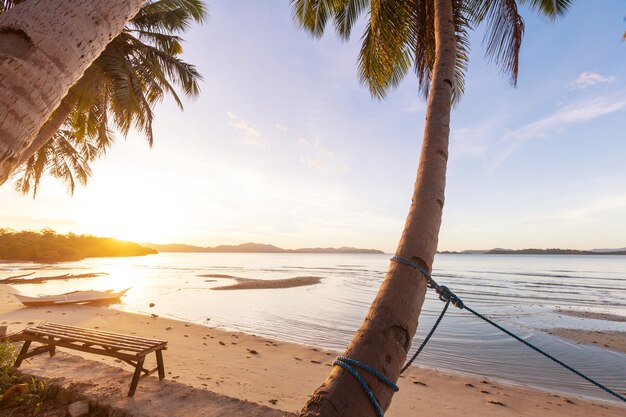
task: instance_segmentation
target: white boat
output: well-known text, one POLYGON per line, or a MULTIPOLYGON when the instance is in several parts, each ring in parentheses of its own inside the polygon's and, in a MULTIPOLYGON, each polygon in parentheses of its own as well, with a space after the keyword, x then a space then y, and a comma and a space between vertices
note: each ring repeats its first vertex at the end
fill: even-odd
POLYGON ((102 291, 91 290, 83 291, 76 291, 55 295, 40 295, 36 297, 31 297, 18 294, 13 294, 20 302, 26 306, 45 306, 71 304, 94 303, 103 303, 115 301, 122 297, 130 288, 124 290, 116 292, 112 290, 102 291))

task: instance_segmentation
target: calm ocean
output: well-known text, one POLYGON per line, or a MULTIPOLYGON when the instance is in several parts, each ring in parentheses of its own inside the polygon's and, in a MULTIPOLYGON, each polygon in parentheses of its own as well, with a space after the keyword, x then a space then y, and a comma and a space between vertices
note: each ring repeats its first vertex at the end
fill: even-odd
MULTIPOLYGON (((383 278, 391 255, 329 254, 210 254, 165 253, 147 257, 90 259, 83 261, 50 265, 19 263, 0 263, 0 278, 16 275, 16 271, 41 267, 36 276, 57 275, 64 273, 107 272, 105 277, 16 286, 23 294, 57 293, 80 289, 120 289, 132 287, 122 303, 111 307, 141 313, 152 313, 220 328, 236 330, 282 340, 341 350, 361 322, 383 278), (315 286, 286 289, 211 291, 212 287, 228 284, 233 280, 200 277, 207 274, 220 274, 246 278, 273 279, 307 276, 323 277, 322 283, 315 286)), ((620 392, 626 392, 626 355, 591 346, 585 346, 551 336, 540 330, 553 327, 626 331, 626 323, 576 318, 559 314, 556 309, 582 309, 626 316, 626 256, 442 255, 436 257, 434 275, 439 283, 447 285, 473 308, 557 356, 561 359, 620 392)), ((415 364, 423 366, 488 377, 559 392, 610 400, 604 393, 465 312, 451 307, 435 335, 415 364)), ((431 326, 443 305, 434 294, 429 293, 421 316, 419 329, 413 344, 415 349, 431 326)))

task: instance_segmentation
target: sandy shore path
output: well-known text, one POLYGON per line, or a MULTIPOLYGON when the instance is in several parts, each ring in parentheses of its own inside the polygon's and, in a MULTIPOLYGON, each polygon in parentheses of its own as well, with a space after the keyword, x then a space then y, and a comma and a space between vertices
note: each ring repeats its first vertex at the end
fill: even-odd
MULTIPOLYGON (((221 396, 238 399, 291 413, 298 411, 316 387, 324 380, 337 353, 291 343, 275 341, 238 332, 227 332, 206 327, 158 317, 154 318, 105 308, 81 306, 60 306, 49 308, 23 308, 11 294, 12 287, 0 284, 0 324, 9 325, 9 331, 16 331, 30 324, 51 321, 167 340, 169 349, 165 352, 166 377, 169 382, 159 389, 171 390, 184 384, 199 390, 206 390, 221 396)), ((621 416, 625 415, 626 407, 551 394, 541 391, 515 387, 485 379, 465 377, 426 369, 415 368, 410 370, 399 380, 400 390, 386 416, 390 417, 411 416, 427 411, 429 416, 451 417, 461 415, 517 416, 621 416)), ((52 359, 42 355, 23 367, 53 377, 61 371, 67 380, 78 382, 93 379, 88 366, 80 365, 80 361, 71 361, 66 354, 52 359), (57 366, 60 360, 68 360, 68 366, 57 366)), ((80 353, 80 355, 125 370, 127 379, 119 378, 99 382, 101 391, 109 384, 115 392, 124 393, 131 376, 129 367, 109 358, 96 357, 80 353)), ((155 377, 140 382, 134 403, 151 403, 147 399, 153 391, 142 391, 143 384, 159 384, 155 377)), ((186 407, 193 407, 192 395, 190 401, 180 397, 181 414, 186 407)), ((230 410, 227 415, 265 415, 230 410)), ((66 351, 74 356, 80 352, 66 351)))

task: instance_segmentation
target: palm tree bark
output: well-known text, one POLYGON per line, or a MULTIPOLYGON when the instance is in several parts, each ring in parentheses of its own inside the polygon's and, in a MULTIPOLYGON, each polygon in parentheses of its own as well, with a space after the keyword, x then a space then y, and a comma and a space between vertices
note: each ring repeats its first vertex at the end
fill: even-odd
POLYGON ((28 161, 32 156, 36 154, 38 150, 52 139, 56 133, 63 125, 72 111, 72 107, 70 104, 70 93, 61 101, 58 108, 53 113, 51 117, 42 127, 35 138, 25 151, 19 156, 19 161, 17 166, 20 166, 28 161))
MULTIPOLYGON (((449 128, 456 54, 452 4, 451 0, 434 0, 435 22, 436 56, 430 93, 428 99, 422 148, 412 202, 403 233, 396 254, 420 264, 430 272, 437 247, 439 230, 441 225, 448 151, 449 128)), ((357 360, 380 371, 390 380, 397 381, 402 366, 405 361, 418 324, 418 320, 427 290, 425 276, 405 264, 392 263, 363 323, 354 336, 344 355, 357 360)), ((315 392, 301 412, 300 416, 353 417, 375 416, 376 412, 357 380, 341 367, 335 366, 326 380, 315 392)), ((384 410, 389 407, 393 394, 390 388, 365 371, 360 371, 384 410)))
POLYGON ((143 0, 66 0, 60 1, 30 0, 19 4, 0 16, 0 186, 20 162, 20 156, 29 146, 36 135, 74 83, 78 80, 85 70, 99 55, 110 41, 123 30, 124 26, 141 7, 143 0))

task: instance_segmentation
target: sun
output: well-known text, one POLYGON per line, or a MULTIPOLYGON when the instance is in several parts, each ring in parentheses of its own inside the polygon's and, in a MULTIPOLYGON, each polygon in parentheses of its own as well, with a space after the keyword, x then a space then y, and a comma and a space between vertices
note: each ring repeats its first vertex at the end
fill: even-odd
POLYGON ((110 237, 137 242, 153 242, 157 243, 168 242, 178 234, 179 224, 180 219, 184 217, 181 213, 181 203, 178 197, 164 192, 162 187, 155 183, 145 182, 138 184, 121 183, 119 179, 114 179, 104 184, 100 184, 97 193, 85 195, 76 207, 76 222, 84 232, 92 235, 110 237))

